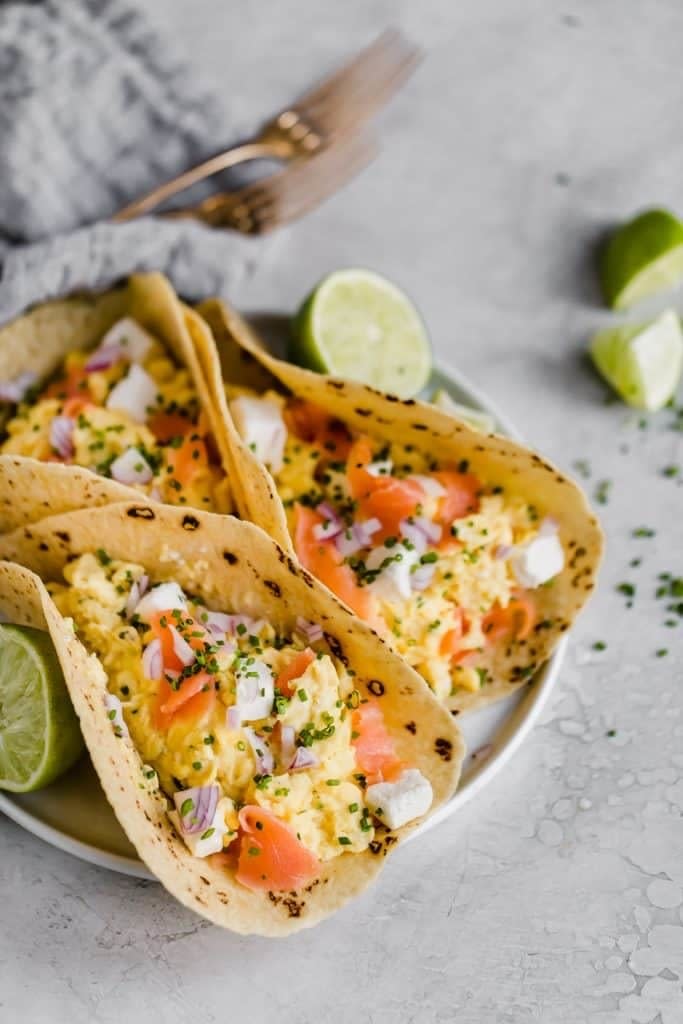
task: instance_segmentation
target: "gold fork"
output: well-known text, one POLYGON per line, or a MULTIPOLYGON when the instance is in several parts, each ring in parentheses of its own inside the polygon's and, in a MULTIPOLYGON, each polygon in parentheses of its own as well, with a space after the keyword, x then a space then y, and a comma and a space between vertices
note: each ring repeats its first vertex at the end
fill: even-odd
POLYGON ((338 136, 360 126, 383 107, 416 67, 421 55, 419 49, 412 44, 396 29, 388 29, 353 60, 303 95, 293 104, 264 125, 260 132, 251 140, 222 152, 149 192, 116 213, 112 219, 119 223, 150 212, 163 202, 194 184, 239 163, 256 159, 274 159, 286 162, 310 157, 328 145, 338 136))
POLYGON ((160 215, 169 219, 190 218, 200 220, 213 228, 231 228, 246 234, 262 234, 308 213, 335 192, 374 159, 378 150, 375 144, 363 136, 352 136, 347 139, 339 139, 307 161, 296 161, 284 169, 239 190, 212 195, 194 206, 171 211, 160 215))

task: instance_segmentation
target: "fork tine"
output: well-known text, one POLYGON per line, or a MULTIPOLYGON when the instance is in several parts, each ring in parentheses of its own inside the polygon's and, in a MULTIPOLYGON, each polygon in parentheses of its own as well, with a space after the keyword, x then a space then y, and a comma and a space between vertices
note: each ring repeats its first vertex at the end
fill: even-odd
POLYGON ((311 119, 328 137, 333 137, 338 132, 344 132, 355 126, 360 126, 376 114, 407 79, 417 66, 420 59, 420 54, 416 51, 398 61, 388 62, 364 82, 359 84, 346 94, 340 96, 335 103, 328 103, 324 109, 310 112, 311 119))
POLYGON ((354 60, 328 79, 319 87, 306 94, 295 103, 293 109, 325 135, 331 136, 344 130, 352 124, 359 124, 368 119, 389 97, 416 67, 421 55, 419 49, 412 44, 396 29, 389 29, 354 60))
POLYGON ((377 152, 375 144, 357 135, 346 140, 337 142, 320 154, 301 162, 228 196, 223 204, 215 203, 209 221, 215 226, 231 226, 248 233, 263 233, 303 215, 321 203, 361 170, 373 159, 377 152))
POLYGON ((376 40, 360 52, 350 61, 340 67, 297 98, 291 106, 297 110, 304 111, 310 107, 325 101, 330 95, 335 93, 344 83, 352 80, 355 75, 362 74, 382 55, 384 48, 392 42, 399 33, 395 28, 388 28, 376 40))

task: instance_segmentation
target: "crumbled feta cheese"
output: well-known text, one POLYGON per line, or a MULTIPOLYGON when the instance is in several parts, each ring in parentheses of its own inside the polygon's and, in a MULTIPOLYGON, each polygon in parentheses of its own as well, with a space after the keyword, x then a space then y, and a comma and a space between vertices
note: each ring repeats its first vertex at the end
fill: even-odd
POLYGON ((431 806, 433 795, 431 784, 418 769, 408 769, 394 782, 383 782, 368 786, 365 795, 367 805, 375 816, 390 829, 397 829, 427 812, 431 806))
POLYGON ((101 340, 99 348, 120 348, 125 355, 131 362, 142 363, 153 343, 153 338, 139 323, 130 317, 126 317, 114 323, 101 340))
POLYGON ((148 410, 155 404, 157 392, 157 385, 151 376, 137 364, 133 362, 130 366, 128 373, 113 388, 107 397, 106 404, 107 408, 124 412, 137 422, 144 423, 147 418, 148 410))
POLYGON ((548 535, 540 535, 521 547, 516 549, 512 561, 512 568, 515 576, 521 585, 528 588, 535 588, 546 582, 558 574, 564 568, 564 551, 557 535, 553 533, 548 535))
POLYGON ((267 398, 257 398, 249 396, 239 396, 230 401, 230 410, 238 430, 243 440, 261 462, 265 463, 273 473, 277 473, 282 469, 287 433, 280 404, 267 398))
POLYGON ((417 549, 410 550, 403 545, 398 544, 392 547, 382 546, 372 550, 366 560, 366 569, 371 570, 379 570, 385 561, 388 562, 369 586, 369 589, 377 596, 390 602, 398 601, 410 598, 412 593, 411 580, 411 568, 419 562, 420 555, 417 549))
POLYGON ((104 696, 104 705, 107 712, 107 716, 111 722, 115 735, 119 738, 126 738, 130 735, 123 716, 123 711, 122 704, 119 698, 107 691, 104 696))
POLYGON ((272 712, 274 697, 274 681, 273 674, 269 666, 264 662, 255 660, 250 664, 239 665, 235 674, 237 682, 236 693, 236 704, 240 711, 243 723, 261 720, 269 716, 272 712))
POLYGON ((176 582, 172 581, 155 586, 143 596, 135 608, 134 613, 147 622, 154 615, 160 612, 178 609, 184 612, 187 608, 187 600, 183 591, 176 582))

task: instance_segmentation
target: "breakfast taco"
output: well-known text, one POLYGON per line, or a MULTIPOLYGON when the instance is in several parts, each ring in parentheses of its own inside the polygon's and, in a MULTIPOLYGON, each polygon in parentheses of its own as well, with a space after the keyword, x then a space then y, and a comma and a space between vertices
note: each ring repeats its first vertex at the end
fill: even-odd
POLYGON ((296 553, 299 561, 384 638, 424 679, 455 714, 503 697, 530 680, 556 646, 593 589, 602 546, 602 532, 579 487, 540 456, 507 438, 480 433, 432 405, 383 394, 362 384, 310 372, 270 356, 241 317, 221 301, 210 300, 185 315, 214 405, 220 412, 224 442, 232 448, 235 470, 235 496, 243 513, 296 553), (279 499, 266 505, 262 494, 274 483, 279 499))
POLYGON ((46 303, 0 329, 0 531, 40 518, 77 508, 140 497, 220 512, 232 508, 228 477, 213 441, 209 407, 178 301, 168 281, 158 273, 133 275, 126 285, 99 295, 80 296, 46 303))
POLYGON ((416 673, 256 526, 228 517, 137 501, 52 516, 0 537, 0 614, 11 623, 49 630, 96 770, 117 817, 146 864, 177 899, 214 922, 239 932, 281 935, 314 924, 366 887, 394 846, 453 793, 464 751, 454 722, 416 673))

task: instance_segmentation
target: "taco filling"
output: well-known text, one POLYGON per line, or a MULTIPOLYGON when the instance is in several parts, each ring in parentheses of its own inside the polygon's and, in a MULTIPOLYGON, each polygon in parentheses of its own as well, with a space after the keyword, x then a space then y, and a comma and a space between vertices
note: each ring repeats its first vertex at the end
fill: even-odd
POLYGON ((541 517, 534 505, 473 473, 467 461, 443 463, 411 444, 390 443, 355 432, 308 400, 271 391, 258 398, 251 393, 233 392, 229 410, 244 441, 271 471, 286 512, 289 530, 299 561, 364 620, 369 623, 424 677, 439 698, 481 690, 489 682, 482 658, 490 645, 525 639, 541 627, 534 597, 539 587, 549 587, 566 563, 555 520, 541 517))
POLYGON ((190 371, 175 364, 164 345, 132 318, 126 317, 113 324, 94 351, 70 351, 46 386, 34 386, 33 375, 25 372, 11 382, 0 383, 0 401, 15 407, 0 437, 0 454, 14 454, 48 462, 80 466, 139 491, 158 501, 228 512, 230 504, 226 477, 212 448, 208 422, 202 410, 190 371))
POLYGON ((77 637, 101 662, 107 677, 106 708, 116 736, 130 736, 143 762, 144 785, 158 784, 173 803, 167 814, 191 853, 200 858, 218 855, 246 888, 274 891, 298 889, 317 877, 322 862, 370 848, 378 824, 393 830, 426 813, 432 804, 432 785, 418 769, 398 759, 378 700, 362 698, 352 671, 329 651, 321 627, 300 618, 292 635, 280 635, 267 620, 205 607, 174 582, 154 583, 140 565, 112 559, 103 550, 78 556, 64 567, 64 582, 47 585, 60 614, 73 621, 77 637))

